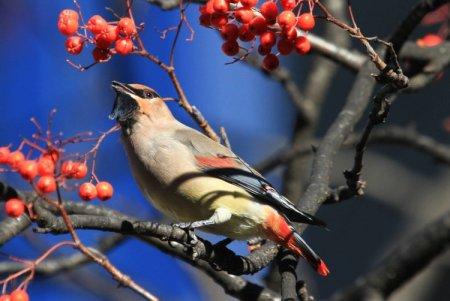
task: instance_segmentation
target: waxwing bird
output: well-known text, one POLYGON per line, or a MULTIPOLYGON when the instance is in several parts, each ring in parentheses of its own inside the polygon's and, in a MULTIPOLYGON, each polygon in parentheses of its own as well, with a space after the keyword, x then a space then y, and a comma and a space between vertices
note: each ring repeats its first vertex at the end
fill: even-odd
POLYGON ((198 228, 234 239, 246 240, 258 236, 269 239, 291 250, 308 261, 320 275, 326 276, 330 272, 323 261, 293 228, 292 222, 324 226, 323 222, 313 216, 299 210, 287 199, 277 192, 269 182, 226 147, 176 120, 162 98, 152 89, 139 84, 124 84, 113 81, 112 86, 117 94, 110 118, 118 120, 122 129, 122 138, 133 175, 144 195, 161 212, 176 221, 183 227, 198 228))

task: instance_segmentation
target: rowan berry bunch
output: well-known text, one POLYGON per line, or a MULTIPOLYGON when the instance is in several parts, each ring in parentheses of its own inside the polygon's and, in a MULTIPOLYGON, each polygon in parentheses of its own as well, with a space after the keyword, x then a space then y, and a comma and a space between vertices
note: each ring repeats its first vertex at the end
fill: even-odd
POLYGON ((95 46, 91 54, 96 62, 102 62, 107 61, 115 54, 126 55, 131 53, 134 49, 133 40, 137 33, 137 28, 132 19, 128 17, 121 18, 117 21, 106 21, 101 15, 95 15, 89 18, 85 25, 80 13, 70 9, 64 9, 59 15, 57 25, 58 29, 63 35, 67 36, 65 43, 65 47, 68 53, 75 55, 80 54, 87 43, 95 46))
MULTIPOLYGON (((95 139, 90 132, 82 133, 66 139, 60 136, 54 138, 48 130, 45 135, 42 134, 41 126, 32 118, 38 129, 31 139, 24 139, 16 150, 12 150, 10 146, 0 147, 0 164, 4 166, 3 172, 9 171, 20 175, 40 196, 50 199, 52 194, 61 189, 70 191, 78 187, 78 196, 85 201, 90 201, 96 198, 105 201, 113 197, 113 186, 105 181, 100 181, 95 172, 95 160, 97 152, 101 143, 106 136, 118 128, 114 127, 95 139), (67 153, 66 145, 94 141, 94 146, 83 155, 67 153), (86 182, 79 182, 88 178, 86 182)), ((27 207, 23 200, 16 198, 11 198, 5 202, 5 212, 9 217, 17 218, 26 212, 27 207)))
POLYGON ((288 55, 294 51, 302 56, 310 52, 312 46, 306 34, 315 27, 315 18, 313 14, 314 0, 282 0, 278 2, 270 0, 263 3, 258 7, 258 0, 209 0, 206 4, 200 7, 200 15, 199 20, 202 25, 219 31, 223 39, 222 50, 227 56, 236 56, 242 48, 245 52, 244 57, 253 50, 257 39, 259 40, 257 51, 263 58, 263 67, 267 70, 275 70, 279 64, 278 55, 288 55), (242 43, 251 43, 249 48, 244 47, 242 43))
POLYGON ((3 293, 5 294, 0 295, 0 301, 27 301, 29 300, 29 296, 25 289, 17 289, 15 290, 9 294, 3 293))

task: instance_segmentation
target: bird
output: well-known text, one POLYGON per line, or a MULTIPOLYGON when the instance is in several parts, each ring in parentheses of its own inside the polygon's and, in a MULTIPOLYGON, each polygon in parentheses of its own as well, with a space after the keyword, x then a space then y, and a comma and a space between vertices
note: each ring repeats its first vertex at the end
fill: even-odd
POLYGON ((298 256, 303 257, 322 277, 330 274, 327 265, 306 242, 294 228, 293 223, 303 223, 325 227, 325 223, 319 219, 298 209, 286 198, 282 195, 260 174, 225 146, 177 120, 171 112, 164 99, 154 90, 142 84, 125 84, 114 80, 111 85, 116 94, 113 109, 109 117, 119 123, 121 128, 121 137, 133 176, 144 196, 160 211, 166 216, 178 222, 177 226, 191 230, 200 228, 204 231, 224 236, 230 239, 247 240, 256 237, 268 239, 292 251, 298 256))

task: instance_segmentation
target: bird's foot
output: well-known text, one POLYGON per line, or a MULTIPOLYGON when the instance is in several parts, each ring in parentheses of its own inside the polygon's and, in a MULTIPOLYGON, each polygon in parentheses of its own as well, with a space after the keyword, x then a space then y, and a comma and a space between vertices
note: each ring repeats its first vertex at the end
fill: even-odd
POLYGON ((247 242, 249 252, 253 252, 253 251, 257 250, 265 243, 266 239, 259 237, 254 237, 250 239, 247 242))
POLYGON ((186 238, 184 244, 184 252, 189 253, 191 256, 192 260, 195 260, 198 256, 199 255, 196 249, 197 244, 199 240, 194 232, 194 228, 192 227, 192 223, 178 223, 171 225, 174 227, 180 228, 180 229, 184 230, 186 234, 186 238))
POLYGON ((189 229, 189 230, 193 228, 192 225, 194 223, 190 222, 184 222, 180 223, 175 223, 171 225, 174 227, 175 227, 185 230, 189 229))

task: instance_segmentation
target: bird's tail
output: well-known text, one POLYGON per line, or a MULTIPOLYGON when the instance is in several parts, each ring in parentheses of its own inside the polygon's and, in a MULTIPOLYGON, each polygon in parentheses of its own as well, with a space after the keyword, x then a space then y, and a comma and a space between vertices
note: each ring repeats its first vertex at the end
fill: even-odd
POLYGON ((296 255, 301 256, 306 259, 311 266, 322 276, 326 276, 330 273, 328 268, 325 263, 312 249, 295 230, 289 223, 284 216, 277 213, 270 214, 266 224, 266 230, 272 239, 279 244, 293 251, 296 255))

